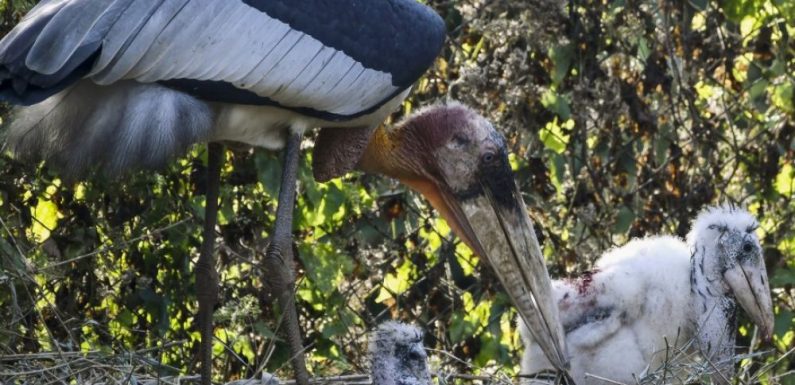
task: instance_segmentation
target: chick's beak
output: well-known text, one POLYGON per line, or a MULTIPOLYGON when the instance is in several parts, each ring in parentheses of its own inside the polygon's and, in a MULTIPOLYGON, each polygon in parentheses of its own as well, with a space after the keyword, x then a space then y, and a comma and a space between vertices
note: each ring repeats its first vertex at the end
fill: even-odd
POLYGON ((772 331, 774 326, 774 318, 771 295, 767 279, 766 269, 762 266, 749 266, 739 263, 724 273, 724 277, 736 299, 751 319, 760 329, 762 336, 765 341, 769 341, 772 335, 772 331))

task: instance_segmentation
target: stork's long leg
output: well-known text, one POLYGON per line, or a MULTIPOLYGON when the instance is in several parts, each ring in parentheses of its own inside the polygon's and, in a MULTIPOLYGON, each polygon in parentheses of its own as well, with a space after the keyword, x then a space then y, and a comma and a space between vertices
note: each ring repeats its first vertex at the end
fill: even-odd
POLYGON ((295 371, 297 385, 308 385, 309 377, 304 358, 303 343, 296 310, 294 290, 295 275, 293 269, 292 229, 293 213, 295 201, 296 179, 299 160, 301 135, 290 133, 287 142, 275 224, 265 258, 265 267, 272 274, 269 280, 269 285, 272 293, 278 300, 282 311, 286 329, 287 340, 290 346, 293 367, 295 371))
POLYGON ((208 160, 206 190, 206 199, 203 238, 199 259, 196 266, 196 287, 199 309, 197 317, 201 338, 200 354, 201 364, 201 385, 211 385, 212 371, 213 310, 218 300, 219 284, 218 275, 214 264, 215 229, 217 218, 220 174, 223 152, 223 145, 216 143, 208 143, 208 160))

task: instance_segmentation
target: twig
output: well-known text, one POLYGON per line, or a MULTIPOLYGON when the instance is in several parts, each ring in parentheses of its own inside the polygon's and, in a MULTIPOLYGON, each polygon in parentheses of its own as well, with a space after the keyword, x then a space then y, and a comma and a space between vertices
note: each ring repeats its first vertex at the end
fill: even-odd
POLYGON ((617 385, 628 385, 626 384, 599 376, 588 373, 585 373, 585 376, 588 377, 597 379, 601 381, 603 381, 617 385))

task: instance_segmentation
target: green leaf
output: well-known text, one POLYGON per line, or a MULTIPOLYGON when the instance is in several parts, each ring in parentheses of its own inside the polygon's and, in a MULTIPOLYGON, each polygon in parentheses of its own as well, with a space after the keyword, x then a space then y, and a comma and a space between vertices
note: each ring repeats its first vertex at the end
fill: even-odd
POLYGON ((756 80, 751 86, 749 90, 749 98, 753 100, 761 99, 766 95, 766 91, 769 84, 767 80, 761 79, 756 80))
POLYGON ((763 7, 764 1, 760 0, 725 0, 723 3, 723 11, 729 19, 735 22, 741 22, 743 18, 756 16, 762 7, 763 7))
POLYGON ((616 216, 616 221, 613 227, 613 232, 616 234, 622 234, 627 232, 635 218, 634 212, 629 208, 623 205, 616 216))
POLYGON ((785 83, 773 86, 773 89, 771 95, 771 100, 773 105, 788 113, 792 113, 795 112, 795 108, 793 108, 793 91, 794 87, 792 82, 785 82, 785 83))
POLYGON ((790 164, 785 164, 781 169, 776 178, 774 184, 776 191, 783 196, 792 196, 795 191, 795 168, 790 164))
POLYGON ((708 0, 690 0, 689 3, 690 4, 695 8, 700 11, 705 11, 707 8, 708 4, 708 0))
POLYGON ((561 83, 568 73, 570 68, 574 52, 574 46, 570 44, 559 46, 554 46, 549 53, 550 57, 554 64, 554 71, 552 74, 552 82, 556 85, 561 83))
POLYGON ((489 362, 494 360, 500 356, 500 350, 501 346, 498 341, 493 338, 488 338, 491 336, 483 335, 481 337, 481 346, 475 361, 477 366, 483 367, 489 364, 489 362))
POLYGON ((38 242, 42 242, 49 238, 51 231, 56 228, 58 219, 58 206, 52 201, 39 198, 36 206, 31 209, 31 214, 35 219, 30 230, 34 237, 38 242))
POLYGON ((337 286, 353 268, 351 259, 346 255, 335 251, 331 243, 325 242, 315 242, 309 245, 305 244, 300 246, 300 257, 315 288, 319 289, 323 293, 329 294, 336 290, 337 286))
POLYGON ((788 331, 792 330, 793 324, 793 317, 795 317, 794 313, 788 310, 782 310, 775 316, 774 330, 774 334, 780 338, 784 336, 788 331))
POLYGON ((258 320, 258 321, 254 323, 253 328, 257 333, 263 337, 270 339, 280 339, 262 320, 258 320))
POLYGON ((558 119, 554 117, 553 121, 547 123, 544 128, 541 129, 539 133, 540 139, 545 146, 559 155, 564 152, 569 141, 569 135, 563 132, 563 127, 573 127, 573 121, 571 120, 566 121, 563 125, 558 125, 558 119))
POLYGON ((669 148, 672 142, 671 137, 671 124, 663 124, 660 128, 659 132, 654 141, 654 150, 655 160, 656 164, 660 165, 664 163, 668 157, 669 148))
POLYGON ((785 268, 781 269, 777 269, 774 274, 770 279, 770 283, 772 287, 782 287, 786 285, 791 284, 795 281, 795 271, 785 268))
POLYGON ((123 326, 128 327, 132 326, 135 320, 134 319, 134 315, 128 309, 124 309, 115 317, 115 321, 116 321, 123 326))
POLYGON ((281 177, 282 162, 274 154, 263 151, 258 151, 255 155, 255 163, 258 174, 258 178, 268 194, 272 197, 276 197, 278 194, 281 177))
POLYGON ((553 89, 549 89, 542 95, 541 100, 542 105, 550 111, 556 114, 563 120, 568 120, 571 116, 571 112, 568 100, 561 95, 560 95, 553 89))
POLYGON ((651 54, 651 50, 648 45, 648 41, 645 38, 641 37, 638 39, 637 56, 641 61, 645 62, 651 54))
POLYGON ((336 336, 343 335, 350 330, 351 326, 358 324, 356 314, 348 309, 342 309, 336 313, 331 322, 323 327, 322 333, 325 338, 332 338, 336 336))
POLYGON ((456 344, 464 340, 475 332, 476 328, 473 324, 467 321, 461 311, 456 311, 452 316, 450 320, 449 336, 451 343, 456 344))
POLYGON ((556 193, 559 198, 563 198, 564 194, 564 188, 563 184, 566 177, 566 167, 565 160, 563 156, 557 153, 553 153, 550 159, 552 166, 550 169, 550 179, 552 183, 556 190, 556 193))
POLYGON ((234 219, 235 215, 232 205, 232 200, 223 200, 219 209, 218 214, 218 224, 223 226, 228 224, 234 219))
POLYGON ((10 272, 18 274, 25 272, 27 268, 24 258, 17 249, 4 238, 0 238, 0 255, 4 256, 0 260, 0 273, 7 269, 10 272))
POLYGON ((384 278, 381 291, 377 297, 376 302, 382 302, 394 296, 402 294, 409 289, 412 281, 411 276, 415 269, 413 265, 410 261, 405 261, 401 266, 396 269, 395 273, 387 274, 384 278))
POLYGON ((347 198, 344 192, 334 183, 329 183, 324 199, 325 204, 323 208, 326 217, 332 218, 336 221, 343 219, 345 212, 344 204, 347 198))

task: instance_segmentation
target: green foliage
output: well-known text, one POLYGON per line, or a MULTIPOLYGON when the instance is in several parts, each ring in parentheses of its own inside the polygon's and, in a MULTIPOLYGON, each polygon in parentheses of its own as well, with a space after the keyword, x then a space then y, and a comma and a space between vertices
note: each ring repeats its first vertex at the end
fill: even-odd
MULTIPOLYGON (((553 276, 568 276, 588 268, 601 252, 632 237, 661 233, 684 235, 697 211, 705 205, 725 201, 743 204, 761 218, 760 230, 776 307, 775 339, 763 361, 772 362, 795 347, 793 327, 795 268, 795 56, 795 6, 784 0, 675 1, 504 1, 428 1, 448 22, 449 44, 395 119, 422 105, 451 96, 479 109, 508 136, 518 180, 539 231, 553 276)), ((194 372, 198 338, 192 315, 196 312, 193 267, 197 259, 204 202, 205 147, 199 146, 164 171, 135 173, 120 180, 94 179, 77 184, 65 183, 43 165, 21 165, 4 154, 0 159, 0 354, 59 350, 119 354, 148 347, 156 370, 169 375, 194 372)), ((384 319, 397 318, 417 322, 428 331, 427 345, 448 352, 433 363, 444 370, 483 374, 517 372, 518 350, 513 311, 490 270, 457 241, 422 199, 394 182, 375 176, 354 174, 322 184, 312 181, 309 154, 301 165, 298 204, 295 212, 299 311, 314 374, 329 375, 363 369, 364 333, 384 319)), ((228 151, 218 232, 222 298, 216 314, 216 374, 226 379, 252 376, 261 368, 288 376, 288 351, 278 332, 279 311, 264 288, 270 272, 262 270, 262 255, 274 218, 281 162, 279 155, 259 150, 228 151)), ((8 31, 34 2, 0 1, 4 30, 8 31)), ((791 371, 795 362, 789 355, 772 367, 771 376, 791 371)), ((738 345, 751 344, 747 319, 738 345)), ((759 365, 748 364, 748 372, 759 371, 759 365)))

